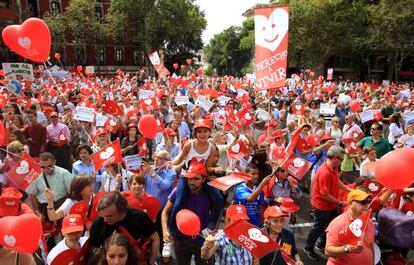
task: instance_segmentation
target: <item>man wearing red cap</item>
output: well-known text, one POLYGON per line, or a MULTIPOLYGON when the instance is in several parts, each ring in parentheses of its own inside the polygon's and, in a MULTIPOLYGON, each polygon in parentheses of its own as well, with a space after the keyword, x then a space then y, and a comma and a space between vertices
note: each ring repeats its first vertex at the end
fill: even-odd
POLYGON ((56 112, 52 112, 50 115, 51 119, 51 123, 47 127, 47 141, 46 150, 54 155, 56 160, 56 164, 70 171, 71 171, 70 154, 70 149, 69 144, 71 140, 70 132, 68 127, 62 123, 59 122, 59 114, 56 112))
POLYGON ((47 257, 47 264, 50 265, 57 256, 64 251, 70 249, 74 249, 78 251, 81 249, 84 244, 88 239, 86 236, 82 237, 82 234, 84 230, 84 218, 77 214, 71 214, 64 217, 63 219, 61 232, 64 237, 64 239, 57 244, 49 253, 47 257))
MULTIPOLYGON (((230 265, 234 264, 243 265, 251 265, 253 257, 251 253, 244 248, 233 241, 226 236, 223 231, 219 231, 217 235, 210 235, 206 238, 202 248, 201 249, 201 257, 206 260, 215 255, 215 264, 220 265, 230 265)), ((247 209, 242 205, 231 205, 227 208, 226 215, 226 226, 231 224, 241 219, 248 220, 247 209)))
MULTIPOLYGON (((216 224, 212 224, 212 212, 214 212, 214 207, 222 207, 222 205, 218 205, 215 203, 214 196, 204 184, 207 176, 207 170, 204 164, 193 160, 190 165, 188 172, 183 176, 188 179, 187 183, 189 191, 182 200, 183 202, 181 206, 176 199, 177 195, 177 188, 173 190, 169 197, 169 199, 162 213, 162 226, 164 237, 164 242, 168 243, 174 240, 174 249, 177 260, 177 264, 188 265, 191 263, 191 257, 194 255, 197 264, 208 264, 208 262, 201 259, 200 252, 203 241, 201 237, 191 238, 181 233, 177 227, 176 220, 176 213, 182 209, 187 209, 193 211, 199 218, 201 222, 201 230, 208 228, 212 230, 216 227, 209 227, 216 224)), ((164 250, 170 246, 164 244, 164 250)))
POLYGON ((373 245, 375 238, 375 232, 373 223, 370 218, 362 218, 358 220, 364 219, 360 225, 352 225, 356 219, 366 212, 371 201, 371 196, 367 193, 361 190, 351 190, 347 196, 347 200, 350 204, 348 210, 337 217, 331 222, 326 230, 327 236, 327 241, 325 249, 325 253, 329 258, 327 263, 328 265, 341 264, 374 264, 373 245), (353 235, 361 237, 356 245, 350 244, 347 241, 346 237, 340 235, 348 234, 346 232, 352 230, 353 235), (362 232, 358 234, 360 230, 362 232))
POLYGON ((13 216, 17 216, 26 213, 31 213, 33 212, 31 208, 27 205, 26 204, 21 202, 21 198, 23 197, 22 193, 13 187, 7 187, 2 190, 0 198, 0 217, 13 216))
POLYGON ((265 230, 269 235, 272 239, 280 245, 281 249, 275 252, 272 252, 260 259, 260 265, 269 265, 286 264, 282 255, 286 255, 295 261, 295 265, 303 265, 303 264, 297 250, 293 231, 289 228, 285 226, 287 220, 288 214, 282 211, 279 206, 270 206, 265 210, 264 215, 265 223, 264 221, 265 230))

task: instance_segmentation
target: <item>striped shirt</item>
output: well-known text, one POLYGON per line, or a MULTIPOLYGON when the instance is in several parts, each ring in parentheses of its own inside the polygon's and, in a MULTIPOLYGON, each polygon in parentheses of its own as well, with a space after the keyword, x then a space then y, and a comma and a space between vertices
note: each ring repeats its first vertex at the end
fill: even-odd
POLYGON ((215 265, 251 265, 253 258, 250 252, 241 246, 237 246, 232 240, 225 236, 225 235, 221 230, 216 237, 216 244, 218 248, 215 254, 215 265))

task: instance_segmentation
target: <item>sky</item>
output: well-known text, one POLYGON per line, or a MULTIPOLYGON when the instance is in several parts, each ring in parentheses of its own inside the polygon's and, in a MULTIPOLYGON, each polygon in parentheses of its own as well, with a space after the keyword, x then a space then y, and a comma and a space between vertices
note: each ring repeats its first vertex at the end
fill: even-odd
POLYGON ((219 33, 231 26, 241 26, 245 19, 242 15, 244 12, 253 6, 258 3, 269 3, 269 0, 196 0, 195 3, 199 5, 201 10, 205 11, 205 17, 207 21, 207 26, 202 36, 203 41, 205 45, 212 39, 214 35, 219 33))

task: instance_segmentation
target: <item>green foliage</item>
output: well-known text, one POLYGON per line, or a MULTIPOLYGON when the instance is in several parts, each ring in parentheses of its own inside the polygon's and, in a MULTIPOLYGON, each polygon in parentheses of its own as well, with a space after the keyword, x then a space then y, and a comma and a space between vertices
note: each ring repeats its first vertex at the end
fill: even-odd
POLYGON ((192 58, 202 47, 201 35, 206 26, 206 21, 204 17, 204 13, 200 11, 199 7, 195 5, 193 0, 161 0, 157 1, 151 0, 113 0, 109 11, 108 20, 110 23, 110 30, 111 34, 116 41, 126 41, 142 47, 144 51, 148 53, 154 50, 162 49, 164 52, 164 58, 165 64, 169 66, 176 62, 183 64, 186 58, 192 58))
MULTIPOLYGON (((351 67, 357 72, 365 67, 369 67, 369 57, 377 51, 387 51, 395 69, 395 76, 399 72, 404 58, 414 53, 414 0, 388 1, 379 1, 375 3, 365 0, 274 0, 270 4, 289 4, 289 65, 299 68, 311 68, 320 73, 324 65, 332 55, 340 53, 351 56, 351 67)), ((208 44, 206 50, 210 54, 207 58, 214 68, 223 69, 225 59, 232 51, 218 48, 223 45, 221 33, 208 44)), ((242 36, 239 46, 227 47, 235 50, 240 49, 254 53, 254 24, 253 17, 249 17, 245 21, 240 31, 242 36)))

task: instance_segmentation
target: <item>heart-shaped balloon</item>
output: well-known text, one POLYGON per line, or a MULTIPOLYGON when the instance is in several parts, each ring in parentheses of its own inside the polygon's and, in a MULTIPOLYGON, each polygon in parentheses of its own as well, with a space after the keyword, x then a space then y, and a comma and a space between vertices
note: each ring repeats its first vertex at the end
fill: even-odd
POLYGON ((42 225, 40 220, 38 216, 34 214, 30 213, 31 214, 25 214, 18 216, 9 216, 0 218, 0 244, 10 250, 19 252, 28 253, 32 253, 36 251, 38 247, 39 240, 42 234, 42 225))
POLYGON ((29 18, 20 25, 11 25, 6 27, 2 32, 2 37, 6 45, 12 50, 18 54, 26 58, 36 62, 44 62, 48 60, 50 52, 51 44, 51 36, 49 28, 46 23, 42 20, 38 18, 29 18))

